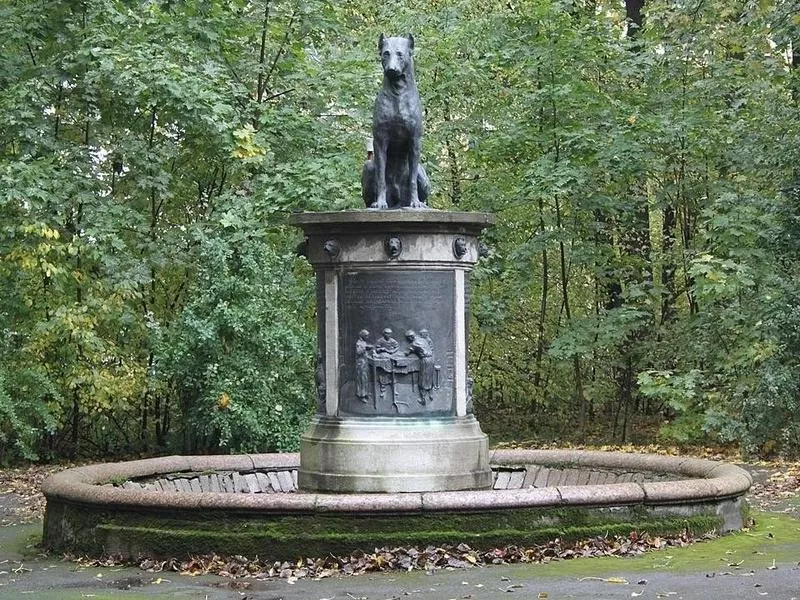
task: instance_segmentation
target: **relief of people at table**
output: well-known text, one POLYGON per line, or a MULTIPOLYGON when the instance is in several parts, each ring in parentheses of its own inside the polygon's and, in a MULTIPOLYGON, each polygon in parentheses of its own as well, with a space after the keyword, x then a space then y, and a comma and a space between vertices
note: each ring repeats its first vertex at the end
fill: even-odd
POLYGON ((418 333, 410 328, 404 332, 405 343, 403 347, 393 336, 393 330, 387 327, 382 330, 380 338, 370 343, 370 332, 364 328, 359 332, 355 347, 355 396, 363 403, 369 403, 371 398, 375 410, 388 396, 394 409, 400 412, 399 405, 408 405, 400 395, 398 386, 409 379, 417 402, 424 407, 434 401, 434 390, 439 389, 441 368, 435 361, 433 342, 427 329, 420 329, 418 333))

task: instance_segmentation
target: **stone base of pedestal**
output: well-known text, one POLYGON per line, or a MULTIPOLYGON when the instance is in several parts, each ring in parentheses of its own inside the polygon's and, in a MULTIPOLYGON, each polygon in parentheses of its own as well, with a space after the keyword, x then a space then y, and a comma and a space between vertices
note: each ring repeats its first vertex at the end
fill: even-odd
POLYGON ((301 464, 298 477, 300 491, 348 493, 444 491, 491 488, 492 474, 488 460, 488 439, 473 416, 458 418, 363 418, 343 418, 315 417, 307 432, 301 437, 301 464))

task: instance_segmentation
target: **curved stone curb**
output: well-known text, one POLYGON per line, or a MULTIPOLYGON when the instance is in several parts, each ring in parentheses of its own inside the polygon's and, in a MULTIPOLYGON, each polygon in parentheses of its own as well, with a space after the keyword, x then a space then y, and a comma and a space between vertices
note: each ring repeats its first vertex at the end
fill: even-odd
POLYGON ((98 485, 117 479, 135 479, 159 474, 216 470, 296 469, 299 465, 299 454, 273 454, 220 456, 174 456, 117 463, 106 463, 69 469, 54 475, 44 482, 42 490, 49 502, 57 499, 81 504, 162 509, 211 508, 287 512, 405 512, 471 510, 493 510, 510 507, 567 505, 584 506, 612 506, 622 504, 665 504, 734 498, 745 494, 753 482, 748 472, 733 465, 701 459, 641 454, 623 454, 586 451, 496 450, 490 456, 491 465, 502 467, 532 465, 658 472, 687 477, 677 481, 561 486, 512 490, 486 490, 447 492, 370 494, 291 494, 253 495, 206 492, 190 493, 129 490, 98 485))
POLYGON ((60 550, 71 549, 92 552, 112 550, 133 555, 149 549, 144 539, 157 540, 156 553, 177 552, 167 541, 200 536, 192 544, 232 544, 244 534, 258 548, 291 548, 290 542, 302 545, 302 536, 291 533, 307 518, 312 542, 322 545, 326 535, 352 537, 351 543, 386 539, 414 539, 415 526, 434 543, 437 536, 458 534, 496 541, 504 535, 529 540, 542 530, 569 525, 557 511, 566 511, 575 519, 601 527, 603 523, 674 523, 684 518, 697 518, 724 532, 743 528, 744 495, 753 483, 747 471, 729 464, 684 457, 563 450, 495 450, 489 458, 495 470, 518 471, 527 468, 549 468, 573 475, 572 484, 508 489, 371 494, 176 492, 124 488, 109 484, 163 475, 200 474, 207 472, 266 472, 298 469, 300 454, 268 454, 225 456, 174 456, 72 468, 49 477, 41 488, 47 500, 44 528, 44 546, 60 550), (590 479, 586 472, 616 474, 646 473, 670 477, 674 480, 576 485, 574 481, 590 479), (225 539, 227 522, 236 522, 240 530, 225 539), (257 539, 259 527, 270 532, 257 539), (246 519, 256 520, 248 527, 246 519))

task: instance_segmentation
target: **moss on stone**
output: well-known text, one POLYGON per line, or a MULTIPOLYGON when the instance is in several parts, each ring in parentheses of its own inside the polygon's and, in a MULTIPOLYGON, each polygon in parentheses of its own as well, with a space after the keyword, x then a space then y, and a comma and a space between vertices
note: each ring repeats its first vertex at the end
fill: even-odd
POLYGON ((319 514, 296 516, 213 513, 206 511, 164 512, 125 510, 88 511, 85 507, 65 504, 47 516, 44 545, 58 551, 78 551, 93 554, 112 552, 125 555, 180 556, 210 552, 257 555, 278 559, 333 553, 348 553, 357 549, 368 550, 381 546, 457 544, 463 542, 480 549, 512 544, 525 545, 540 543, 556 538, 571 540, 606 534, 626 535, 635 529, 656 535, 680 532, 687 527, 696 532, 703 532, 720 527, 720 519, 711 511, 686 518, 651 515, 644 506, 613 511, 582 508, 532 508, 472 513, 447 513, 400 515, 339 515, 319 514))
POLYGON ((118 475, 113 477, 112 477, 105 481, 101 482, 100 486, 101 485, 106 484, 110 484, 119 487, 123 485, 131 479, 124 475, 118 475))
MULTIPOLYGON (((399 530, 391 532, 355 532, 334 530, 314 535, 301 530, 277 532, 261 530, 243 531, 195 529, 171 529, 125 526, 109 524, 99 526, 97 530, 103 547, 110 551, 128 555, 149 554, 156 556, 183 556, 200 552, 231 554, 257 555, 271 559, 291 559, 301 556, 323 556, 329 554, 346 554, 356 550, 371 551, 374 547, 419 546, 466 543, 474 548, 482 550, 509 545, 533 545, 554 539, 575 540, 600 535, 627 535, 632 531, 647 531, 655 535, 663 535, 680 532, 686 527, 702 531, 713 529, 717 524, 711 517, 701 517, 690 520, 679 519, 642 523, 622 523, 606 524, 599 527, 549 527, 532 530, 506 529, 493 529, 480 533, 457 530, 399 530)), ((401 518, 397 525, 403 526, 401 518)))

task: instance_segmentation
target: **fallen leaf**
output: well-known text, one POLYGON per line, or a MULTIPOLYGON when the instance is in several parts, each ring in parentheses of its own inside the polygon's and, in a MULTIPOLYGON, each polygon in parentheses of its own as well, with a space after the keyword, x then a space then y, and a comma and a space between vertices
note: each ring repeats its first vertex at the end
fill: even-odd
POLYGON ((776 562, 774 558, 771 566, 767 567, 768 570, 777 570, 776 562))

